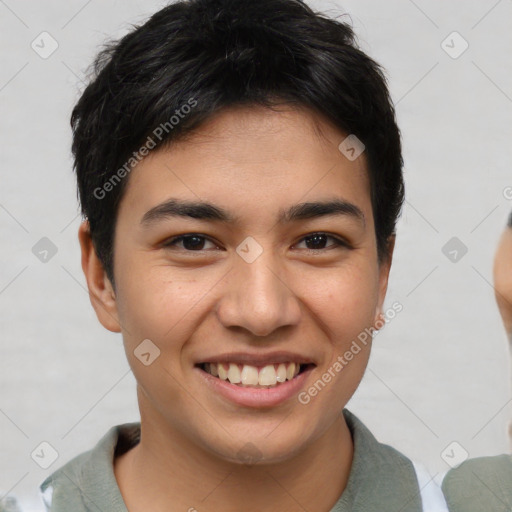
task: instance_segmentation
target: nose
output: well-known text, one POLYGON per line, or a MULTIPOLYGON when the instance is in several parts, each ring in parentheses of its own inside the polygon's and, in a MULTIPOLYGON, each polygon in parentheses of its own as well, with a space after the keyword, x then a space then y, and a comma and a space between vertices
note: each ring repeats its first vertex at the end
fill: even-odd
POLYGON ((236 260, 232 269, 225 278, 225 292, 217 305, 217 314, 220 321, 226 328, 240 327, 249 331, 255 336, 267 336, 280 327, 299 324, 301 313, 300 300, 294 292, 292 280, 274 260, 269 251, 266 251, 250 264, 241 258, 236 260))

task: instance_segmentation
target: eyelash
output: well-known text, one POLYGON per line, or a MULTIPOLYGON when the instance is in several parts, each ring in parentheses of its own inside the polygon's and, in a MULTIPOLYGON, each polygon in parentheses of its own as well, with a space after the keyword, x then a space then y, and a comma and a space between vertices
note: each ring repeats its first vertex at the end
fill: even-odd
MULTIPOLYGON (((335 244, 326 248, 318 249, 303 249, 310 253, 317 253, 320 251, 324 251, 331 250, 334 248, 340 248, 340 247, 348 249, 352 248, 348 243, 339 238, 324 232, 316 232, 305 236, 298 242, 300 243, 307 239, 312 238, 318 235, 323 235, 333 240, 335 244)), ((163 243, 163 248, 170 248, 174 246, 178 243, 186 239, 194 237, 204 239, 214 243, 209 237, 199 234, 193 233, 189 233, 184 235, 180 235, 170 239, 163 243)), ((193 253, 196 252, 202 252, 202 249, 196 251, 184 249, 185 252, 193 253)))

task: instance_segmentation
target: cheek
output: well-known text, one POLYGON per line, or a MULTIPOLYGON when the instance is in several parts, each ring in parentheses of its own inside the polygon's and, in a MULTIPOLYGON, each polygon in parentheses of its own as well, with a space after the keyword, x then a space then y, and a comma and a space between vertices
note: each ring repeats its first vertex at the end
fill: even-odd
POLYGON ((328 274, 305 275, 301 280, 301 286, 309 307, 328 329, 328 335, 333 345, 338 346, 340 350, 363 330, 373 323, 375 311, 378 303, 378 282, 375 271, 371 266, 361 267, 349 266, 334 270, 328 274))
POLYGON ((375 309, 378 302, 377 296, 378 290, 374 272, 369 267, 366 273, 352 272, 347 274, 339 273, 337 279, 333 276, 325 281, 322 286, 316 286, 314 294, 310 294, 310 307, 315 308, 313 312, 328 338, 329 343, 325 360, 310 387, 305 390, 299 398, 317 411, 311 417, 323 416, 326 423, 333 421, 353 395, 360 383, 367 365, 370 353, 372 340, 370 328, 373 324, 375 309))
POLYGON ((201 299, 209 287, 201 284, 199 279, 183 276, 179 277, 169 269, 159 266, 152 266, 142 262, 131 260, 129 265, 125 266, 126 271, 119 272, 118 283, 118 297, 117 302, 119 315, 123 329, 123 337, 128 345, 138 344, 143 339, 149 338, 159 345, 181 337, 198 310, 201 299))

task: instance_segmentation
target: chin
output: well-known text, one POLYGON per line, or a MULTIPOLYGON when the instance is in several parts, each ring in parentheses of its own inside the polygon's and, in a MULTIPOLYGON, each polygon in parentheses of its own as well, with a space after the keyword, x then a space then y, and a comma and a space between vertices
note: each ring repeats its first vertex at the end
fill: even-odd
POLYGON ((231 463, 248 466, 260 466, 279 463, 292 459, 301 449, 305 442, 304 433, 296 437, 288 433, 286 436, 272 435, 265 437, 248 435, 237 439, 231 439, 231 444, 223 449, 218 443, 213 450, 215 456, 231 463))

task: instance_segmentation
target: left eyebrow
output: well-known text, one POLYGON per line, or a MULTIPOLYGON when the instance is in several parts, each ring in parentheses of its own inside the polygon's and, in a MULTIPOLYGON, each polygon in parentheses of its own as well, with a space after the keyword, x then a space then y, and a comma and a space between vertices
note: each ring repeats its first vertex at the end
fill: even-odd
POLYGON ((329 201, 309 202, 297 204, 292 206, 286 210, 280 210, 278 218, 278 223, 289 223, 294 221, 311 219, 326 216, 331 216, 335 215, 351 217, 359 221, 366 226, 366 221, 365 216, 362 210, 354 204, 344 200, 338 199, 334 199, 329 201))
MULTIPOLYGON (((181 200, 172 198, 152 208, 144 214, 141 220, 141 224, 146 227, 160 221, 175 217, 185 217, 202 220, 217 221, 233 224, 239 221, 239 217, 216 205, 206 202, 181 200)), ((337 215, 350 217, 360 222, 365 226, 366 222, 365 216, 362 210, 354 204, 337 198, 332 200, 300 203, 287 208, 279 210, 277 222, 281 224, 290 223, 301 220, 307 220, 320 217, 337 215)))

